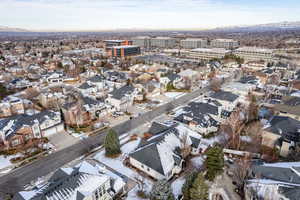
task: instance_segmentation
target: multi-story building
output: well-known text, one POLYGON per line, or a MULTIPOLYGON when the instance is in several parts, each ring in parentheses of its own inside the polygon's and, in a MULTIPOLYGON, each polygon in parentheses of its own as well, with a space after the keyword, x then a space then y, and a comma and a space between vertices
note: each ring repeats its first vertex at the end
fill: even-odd
POLYGON ((238 41, 231 39, 213 39, 215 40, 211 40, 210 45, 213 48, 217 48, 234 49, 239 47, 239 45, 240 45, 238 41))
POLYGON ((140 37, 133 38, 133 45, 135 45, 139 46, 143 48, 150 48, 151 46, 151 38, 147 36, 138 36, 140 37))
POLYGON ((109 56, 111 55, 111 51, 112 47, 119 46, 124 46, 131 45, 134 43, 130 40, 104 40, 104 46, 105 50, 109 56))
POLYGON ((172 48, 176 46, 176 39, 169 37, 155 37, 157 38, 152 38, 151 41, 151 45, 152 47, 165 48, 172 48))
POLYGON ((232 51, 221 48, 211 48, 213 49, 205 48, 196 48, 198 49, 194 49, 186 53, 186 56, 193 59, 207 60, 216 59, 221 59, 225 57, 225 55, 229 54, 232 51))
POLYGON ((269 49, 258 48, 254 47, 243 47, 236 49, 234 52, 234 54, 246 60, 255 61, 259 61, 261 60, 268 61, 272 60, 274 53, 273 55, 273 50, 269 49))
POLYGON ((202 48, 206 48, 208 45, 208 41, 207 39, 195 38, 188 38, 184 40, 181 40, 180 42, 180 46, 185 49, 189 49, 202 48))
POLYGON ((122 57, 135 56, 140 54, 141 53, 140 48, 139 46, 132 45, 128 45, 126 46, 115 46, 111 48, 111 54, 109 54, 113 57, 122 57))

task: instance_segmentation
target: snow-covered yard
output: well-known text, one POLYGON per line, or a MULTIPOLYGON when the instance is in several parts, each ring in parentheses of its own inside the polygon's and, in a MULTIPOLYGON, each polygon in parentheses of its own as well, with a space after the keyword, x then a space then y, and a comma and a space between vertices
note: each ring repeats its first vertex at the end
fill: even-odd
POLYGON ((187 94, 183 92, 166 92, 164 95, 169 98, 175 99, 176 98, 180 98, 178 97, 185 95, 183 94, 187 94))
POLYGON ((94 156, 94 160, 95 159, 104 164, 108 166, 122 174, 132 179, 134 179, 138 174, 137 172, 123 165, 123 160, 125 159, 126 155, 133 151, 138 145, 140 141, 140 139, 137 140, 128 142, 121 147, 122 153, 122 155, 117 158, 109 158, 105 156, 105 151, 103 150, 94 156))
POLYGON ((1 155, 0 158, 0 173, 6 173, 11 170, 7 169, 5 171, 5 168, 7 168, 11 166, 12 168, 13 166, 13 162, 12 164, 10 160, 13 158, 19 157, 23 155, 21 154, 15 154, 17 155, 13 155, 5 157, 6 156, 1 155))
POLYGON ((181 177, 177 179, 173 182, 172 182, 171 186, 173 191, 174 196, 177 197, 182 194, 182 187, 185 182, 185 178, 183 177, 181 177))
POLYGON ((191 161, 192 165, 198 169, 201 169, 204 163, 205 159, 204 160, 203 155, 201 155, 196 157, 195 157, 191 159, 191 161))

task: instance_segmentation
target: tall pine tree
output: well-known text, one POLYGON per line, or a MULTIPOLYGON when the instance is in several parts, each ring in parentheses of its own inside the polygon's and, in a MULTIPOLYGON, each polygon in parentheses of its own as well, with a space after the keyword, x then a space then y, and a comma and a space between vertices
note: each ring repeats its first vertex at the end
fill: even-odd
POLYGON ((207 170, 206 177, 211 181, 213 181, 215 177, 223 172, 224 162, 224 156, 222 148, 218 146, 216 146, 214 147, 209 149, 206 154, 207 156, 205 163, 207 170))
POLYGON ((105 155, 110 157, 115 156, 121 153, 120 144, 119 138, 117 133, 112 129, 110 129, 107 134, 105 138, 104 146, 105 148, 105 155))
POLYGON ((190 200, 190 191, 189 191, 192 186, 193 183, 197 176, 197 174, 198 173, 194 172, 192 173, 187 177, 183 186, 182 185, 182 190, 183 200, 190 200))
POLYGON ((173 193, 172 194, 172 189, 170 184, 167 180, 163 179, 164 180, 159 180, 156 182, 154 184, 150 193, 150 200, 173 200, 175 199, 173 193))
POLYGON ((205 179, 202 173, 199 173, 193 182, 192 186, 189 190, 190 194, 189 193, 190 198, 188 199, 193 200, 207 200, 208 198, 208 192, 209 188, 207 184, 205 183, 205 179))

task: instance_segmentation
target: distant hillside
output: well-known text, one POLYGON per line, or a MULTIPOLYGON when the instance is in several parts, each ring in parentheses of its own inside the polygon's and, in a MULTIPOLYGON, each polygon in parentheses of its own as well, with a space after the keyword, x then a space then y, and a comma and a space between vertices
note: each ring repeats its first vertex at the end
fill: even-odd
POLYGON ((259 31, 268 31, 285 30, 296 29, 300 29, 300 21, 296 21, 298 22, 286 22, 272 23, 266 24, 252 25, 246 26, 248 25, 243 26, 239 26, 223 27, 213 29, 213 30, 220 31, 259 31))
POLYGON ((30 32, 27 30, 18 28, 14 28, 5 26, 0 26, 0 32, 30 32))

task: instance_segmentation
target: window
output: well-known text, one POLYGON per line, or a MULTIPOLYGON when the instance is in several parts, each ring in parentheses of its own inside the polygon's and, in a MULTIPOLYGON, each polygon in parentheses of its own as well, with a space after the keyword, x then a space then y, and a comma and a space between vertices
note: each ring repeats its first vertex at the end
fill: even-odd
POLYGON ((15 146, 19 144, 19 142, 20 144, 19 139, 15 139, 11 142, 12 146, 15 146))
POLYGON ((147 171, 150 171, 150 168, 147 167, 147 171))
POLYGON ((144 168, 144 165, 141 165, 142 168, 144 168))

